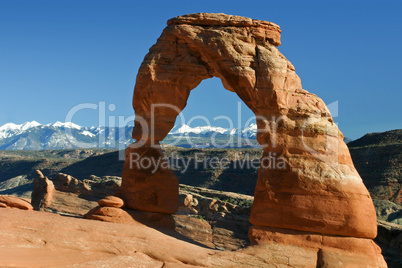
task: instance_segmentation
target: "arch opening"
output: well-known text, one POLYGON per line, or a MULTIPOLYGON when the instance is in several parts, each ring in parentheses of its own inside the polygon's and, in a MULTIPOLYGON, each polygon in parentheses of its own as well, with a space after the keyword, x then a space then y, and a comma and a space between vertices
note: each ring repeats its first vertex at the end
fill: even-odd
POLYGON ((256 138, 256 127, 254 114, 235 93, 225 90, 219 78, 213 77, 204 80, 194 89, 190 93, 185 107, 177 117, 173 127, 170 131, 168 136, 161 142, 162 146, 174 146, 186 148, 230 148, 253 147, 259 147, 256 138))
POLYGON ((174 127, 166 138, 161 143, 163 154, 168 163, 170 168, 178 178, 179 183, 197 187, 201 187, 221 191, 226 191, 249 195, 253 196, 257 179, 259 160, 261 156, 261 148, 256 140, 255 116, 252 112, 235 93, 225 90, 219 78, 214 77, 202 81, 190 94, 186 106, 182 112, 184 116, 178 115, 174 127), (183 150, 179 148, 192 148, 195 150, 183 150), (173 149, 170 145, 176 145, 173 149))

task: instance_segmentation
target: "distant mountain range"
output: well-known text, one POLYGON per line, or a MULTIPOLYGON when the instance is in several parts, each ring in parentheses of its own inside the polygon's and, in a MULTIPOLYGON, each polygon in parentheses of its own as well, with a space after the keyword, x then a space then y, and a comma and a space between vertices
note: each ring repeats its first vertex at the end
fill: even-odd
MULTIPOLYGON (((132 142, 131 135, 133 126, 115 127, 86 127, 80 126, 71 122, 59 122, 43 125, 35 121, 20 124, 8 123, 0 127, 0 150, 35 150, 58 149, 83 148, 97 148, 122 149, 132 142)), ((202 126, 192 127, 185 124, 179 126, 175 126, 162 143, 183 147, 257 147, 256 135, 257 129, 256 124, 250 124, 246 129, 227 129, 219 127, 209 126, 202 126)))
POLYGON ((191 127, 185 124, 184 124, 180 126, 176 126, 170 131, 169 135, 176 135, 174 136, 185 134, 183 135, 197 134, 201 134, 215 133, 223 135, 235 135, 246 138, 246 137, 251 139, 251 138, 255 139, 256 138, 257 130, 257 125, 255 124, 251 124, 247 127, 244 129, 235 129, 237 128, 228 129, 220 127, 209 126, 205 126, 191 127))
POLYGON ((56 149, 83 148, 120 148, 131 141, 131 132, 130 127, 119 128, 103 127, 83 127, 70 122, 65 123, 59 122, 51 124, 43 125, 35 121, 31 121, 20 125, 8 123, 0 127, 0 150, 33 150, 56 149))

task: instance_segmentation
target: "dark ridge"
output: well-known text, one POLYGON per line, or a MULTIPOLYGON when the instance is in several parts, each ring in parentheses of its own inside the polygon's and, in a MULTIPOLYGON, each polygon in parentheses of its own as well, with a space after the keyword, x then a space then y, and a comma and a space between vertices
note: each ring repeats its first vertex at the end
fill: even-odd
POLYGON ((360 138, 354 141, 349 142, 348 145, 349 148, 359 147, 374 146, 381 146, 398 144, 402 144, 402 129, 395 129, 397 130, 393 130, 380 133, 371 133, 367 134, 360 138))

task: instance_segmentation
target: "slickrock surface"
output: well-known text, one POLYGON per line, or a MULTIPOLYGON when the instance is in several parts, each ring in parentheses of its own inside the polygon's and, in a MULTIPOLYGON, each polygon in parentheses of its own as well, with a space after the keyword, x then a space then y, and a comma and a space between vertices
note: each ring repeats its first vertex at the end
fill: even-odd
MULTIPOLYGON (((188 241, 184 241, 181 236, 176 237, 170 236, 141 224, 135 226, 130 225, 87 220, 61 216, 44 212, 15 210, 17 209, 0 209, 0 267, 56 267, 61 266, 78 267, 223 267, 316 267, 320 261, 324 267, 333 267, 341 261, 342 252, 328 252, 319 257, 316 249, 276 243, 268 243, 233 252, 212 250, 188 241)), ((356 260, 356 255, 349 255, 349 259, 356 260)), ((364 267, 376 267, 374 263, 364 267)))
POLYGON ((51 201, 51 205, 41 210, 44 211, 55 213, 62 215, 76 216, 81 217, 89 211, 98 205, 97 200, 100 197, 77 195, 79 194, 74 193, 58 191, 56 190, 51 201))
MULTIPOLYGON (((79 215, 80 211, 89 211, 88 207, 94 207, 85 217, 113 223, 107 226, 109 230, 106 236, 113 230, 120 232, 121 225, 129 224, 131 228, 127 227, 126 231, 130 231, 132 239, 143 232, 144 225, 154 228, 172 237, 200 246, 204 245, 212 249, 225 250, 239 250, 247 245, 248 216, 250 212, 249 203, 253 198, 248 196, 181 185, 181 193, 179 197, 180 211, 175 215, 171 215, 109 207, 96 207, 97 203, 89 200, 82 199, 82 194, 57 192, 56 199, 52 201, 51 211, 63 215, 79 215)), ((264 230, 253 227, 249 230, 255 234, 251 237, 259 240, 251 241, 259 246, 229 253, 232 255, 219 257, 210 264, 206 261, 203 265, 214 267, 218 263, 220 267, 247 267, 254 265, 258 267, 280 267, 288 264, 297 267, 311 266, 315 263, 322 265, 335 265, 346 260, 351 264, 363 266, 368 263, 367 267, 383 267, 381 257, 378 253, 378 247, 368 239, 324 236, 319 234, 281 229, 268 228, 264 230), (267 262, 258 261, 245 255, 252 255, 267 262), (227 259, 235 258, 236 262, 227 264, 227 259)), ((63 223, 71 225, 70 217, 63 217, 53 218, 52 214, 40 213, 37 217, 27 213, 25 216, 46 230, 37 230, 35 223, 26 222, 24 226, 15 225, 16 230, 25 230, 18 234, 25 243, 4 245, 3 234, 14 237, 14 230, 0 220, 0 225, 4 228, 0 234, 0 259, 7 254, 7 265, 14 263, 32 267, 45 266, 57 266, 63 260, 64 265, 71 266, 82 262, 79 266, 88 267, 96 266, 90 262, 85 262, 78 256, 68 259, 64 259, 65 246, 56 243, 43 238, 49 225, 56 224, 54 228, 63 223), (41 252, 43 258, 39 260, 28 252, 24 252, 21 256, 17 256, 18 248, 15 253, 12 249, 19 247, 36 248, 32 251, 41 252), (56 261, 55 252, 48 255, 42 252, 48 251, 53 252, 57 250, 63 252, 56 261), (47 247, 29 243, 43 240, 47 247), (26 230, 33 232, 27 235, 26 230), (7 252, 14 253, 9 256, 7 252)), ((111 257, 101 250, 113 248, 117 241, 124 243, 126 238, 115 237, 116 241, 108 246, 106 241, 102 244, 105 248, 93 247, 103 234, 104 230, 89 222, 84 222, 85 228, 93 228, 92 238, 83 237, 86 257, 94 255, 99 258, 95 265, 111 267, 121 267, 122 261, 127 266, 154 267, 155 263, 143 263, 142 255, 126 256, 124 252, 111 257)), ((74 236, 79 235, 86 230, 78 229, 78 233, 63 226, 54 240, 63 239, 65 244, 72 248, 78 247, 81 240, 75 240, 74 236), (72 237, 66 240, 64 232, 71 233, 72 237)), ((2 209, 6 215, 3 220, 8 222, 8 217, 15 217, 10 209, 2 209)), ((393 253, 391 256, 395 264, 399 261, 397 253, 393 253)), ((153 244, 148 241, 143 241, 149 248, 153 248, 153 244)), ((382 241, 389 241, 388 236, 381 236, 382 241)), ((172 252, 168 251, 163 254, 171 256, 172 252)), ((127 247, 134 246, 131 240, 127 247)), ((53 229, 49 229, 50 234, 54 233, 53 229)), ((161 237, 161 241, 165 241, 165 237, 161 237)), ((6 265, 0 261, 0 266, 6 265)), ((393 246, 400 247, 392 242, 393 246)))
POLYGON ((15 213, 19 210, 0 209, 0 218, 0 266, 35 267, 75 266, 82 267, 161 267, 165 264, 173 264, 179 266, 185 263, 196 265, 201 265, 212 251, 192 245, 162 234, 158 231, 142 225, 137 226, 103 222, 72 218, 44 212, 22 213, 15 213))
POLYGON ((126 150, 126 160, 123 173, 122 196, 129 208, 155 212, 174 213, 177 209, 177 177, 162 165, 152 165, 146 170, 133 165, 133 159, 149 158, 156 162, 163 157, 157 146, 174 126, 176 117, 186 105, 190 92, 203 80, 214 76, 221 78, 224 88, 237 94, 256 115, 258 130, 257 139, 264 149, 258 178, 250 221, 253 225, 288 229, 325 234, 373 239, 376 235, 376 215, 371 198, 353 164, 342 134, 334 122, 327 107, 319 97, 304 90, 292 64, 279 51, 276 46, 280 45, 280 28, 275 24, 236 16, 202 13, 181 16, 171 19, 155 45, 151 47, 138 72, 134 93, 133 104, 137 118, 132 137, 138 141, 126 150), (156 172, 149 172, 156 167, 156 172))

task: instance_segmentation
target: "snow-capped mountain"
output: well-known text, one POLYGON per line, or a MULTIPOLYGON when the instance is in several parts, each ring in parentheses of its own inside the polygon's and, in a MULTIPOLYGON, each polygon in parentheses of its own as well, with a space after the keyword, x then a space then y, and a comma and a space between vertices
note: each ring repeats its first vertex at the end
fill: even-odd
POLYGON ((191 127, 185 124, 176 126, 169 132, 168 136, 164 139, 163 143, 187 148, 191 147, 202 148, 208 148, 215 147, 219 148, 250 147, 257 147, 259 146, 256 140, 256 136, 257 128, 256 124, 252 124, 243 129, 231 128, 226 128, 211 126, 203 126, 191 127))
POLYGON ((47 124, 46 126, 57 128, 64 128, 76 129, 80 129, 84 128, 80 126, 71 122, 67 122, 63 123, 58 121, 52 124, 47 124))
POLYGON ((171 132, 169 132, 170 135, 174 135, 191 134, 189 133, 196 134, 204 134, 210 132, 216 132, 222 134, 229 134, 231 130, 220 127, 206 126, 191 127, 185 124, 184 124, 179 127, 177 126, 173 128, 171 132))
POLYGON ((41 124, 35 121, 31 121, 33 122, 27 122, 23 124, 19 125, 12 123, 8 123, 0 127, 0 139, 2 139, 7 138, 20 133, 34 127, 40 126, 41 124))
POLYGON ((132 126, 128 126, 120 128, 116 127, 86 127, 80 126, 71 122, 58 122, 43 125, 35 121, 31 121, 20 125, 8 123, 0 127, 0 150, 33 150, 56 149, 83 148, 107 148, 120 149, 125 148, 128 144, 132 142, 131 136, 132 126))
POLYGON ((226 128, 210 126, 203 126, 191 127, 185 124, 184 124, 180 126, 175 126, 169 133, 169 135, 187 135, 196 134, 200 135, 210 133, 210 132, 225 135, 235 135, 247 138, 253 138, 255 139, 257 131, 257 126, 254 122, 247 127, 243 129, 239 129, 235 128, 230 129, 226 128))
POLYGON ((243 137, 246 137, 255 139, 257 135, 257 124, 253 123, 254 124, 251 124, 247 127, 241 132, 243 137))
MULTIPOLYGON (((99 148, 124 149, 133 141, 131 137, 132 126, 114 127, 107 127, 103 126, 95 127, 86 127, 80 126, 71 122, 58 122, 43 125, 35 121, 20 124, 8 123, 0 127, 0 150, 34 150, 57 149, 82 148, 99 148)), ((163 142, 165 144, 171 144, 184 147, 203 147, 214 147, 210 140, 217 138, 220 143, 228 147, 235 143, 234 136, 236 139, 236 146, 243 146, 239 139, 246 138, 248 143, 250 139, 255 141, 256 131, 256 125, 252 124, 243 130, 234 128, 228 129, 220 127, 208 126, 200 126, 192 127, 185 124, 179 126, 175 126, 163 142)))

